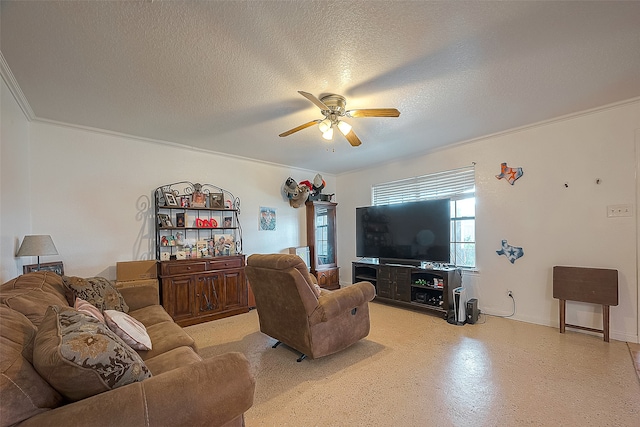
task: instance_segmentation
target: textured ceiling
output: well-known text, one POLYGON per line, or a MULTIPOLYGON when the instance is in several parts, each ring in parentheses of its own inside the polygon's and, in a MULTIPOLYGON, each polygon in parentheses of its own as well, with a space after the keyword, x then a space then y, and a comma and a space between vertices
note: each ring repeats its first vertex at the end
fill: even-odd
POLYGON ((523 2, 329 1, 171 1, 1 1, 0 50, 36 119, 68 123, 328 173, 339 173, 429 151, 445 145, 640 96, 640 2, 523 2), (401 112, 400 118, 361 118, 348 120, 364 144, 354 149, 339 133, 327 144, 314 126, 280 139, 278 134, 321 116, 319 109, 296 92, 300 89, 317 95, 336 93, 347 96, 347 108, 397 107, 401 112))

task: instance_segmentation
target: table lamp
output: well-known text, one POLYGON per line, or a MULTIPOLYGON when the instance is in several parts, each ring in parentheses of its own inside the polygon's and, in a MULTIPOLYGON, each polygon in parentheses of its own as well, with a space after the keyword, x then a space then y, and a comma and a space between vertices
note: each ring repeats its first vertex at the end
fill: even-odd
POLYGON ((50 235, 29 235, 25 236, 16 256, 20 257, 27 256, 37 256, 37 265, 38 263, 37 271, 40 271, 40 256, 53 255, 57 255, 58 253, 50 235))

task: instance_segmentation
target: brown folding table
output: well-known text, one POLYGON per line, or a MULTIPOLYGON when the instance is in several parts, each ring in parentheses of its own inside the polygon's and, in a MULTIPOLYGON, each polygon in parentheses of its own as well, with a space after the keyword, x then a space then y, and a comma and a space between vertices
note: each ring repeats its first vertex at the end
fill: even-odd
POLYGON ((604 335, 604 341, 609 342, 609 307, 618 305, 618 271, 611 269, 587 268, 579 267, 553 266, 553 297, 559 299, 560 333, 564 333, 567 327, 601 333, 604 335), (597 329, 565 323, 566 300, 598 304, 602 304, 603 324, 603 329, 597 329))

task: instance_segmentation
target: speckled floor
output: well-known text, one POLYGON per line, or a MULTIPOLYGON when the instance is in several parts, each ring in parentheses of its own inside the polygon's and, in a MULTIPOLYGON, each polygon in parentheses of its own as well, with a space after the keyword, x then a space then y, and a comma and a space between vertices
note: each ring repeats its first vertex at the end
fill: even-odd
POLYGON ((255 404, 245 415, 246 426, 558 426, 640 426, 640 383, 627 343, 613 340, 606 344, 601 337, 568 330, 566 334, 560 334, 557 329, 494 317, 481 317, 482 324, 458 326, 449 324, 439 317, 371 302, 371 334, 346 350, 328 357, 296 363, 297 354, 283 345, 272 350, 274 340, 260 333, 256 311, 213 322, 188 327, 187 331, 196 339, 202 356, 207 357, 229 351, 241 351, 248 357, 256 378, 255 404))

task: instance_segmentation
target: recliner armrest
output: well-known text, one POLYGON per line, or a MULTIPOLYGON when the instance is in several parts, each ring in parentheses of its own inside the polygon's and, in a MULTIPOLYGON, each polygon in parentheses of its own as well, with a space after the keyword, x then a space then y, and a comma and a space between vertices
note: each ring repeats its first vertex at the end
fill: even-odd
POLYGON ((359 282, 354 284, 329 293, 323 293, 318 299, 318 306, 311 315, 309 320, 312 324, 320 322, 325 322, 334 317, 344 312, 352 309, 372 300, 375 296, 375 287, 369 282, 359 282))
POLYGON ((84 399, 34 416, 26 420, 21 426, 66 425, 72 421, 73 425, 110 426, 221 426, 240 416, 252 406, 254 398, 255 380, 250 371, 250 364, 242 353, 230 352, 196 363, 189 364, 153 377, 84 399))

